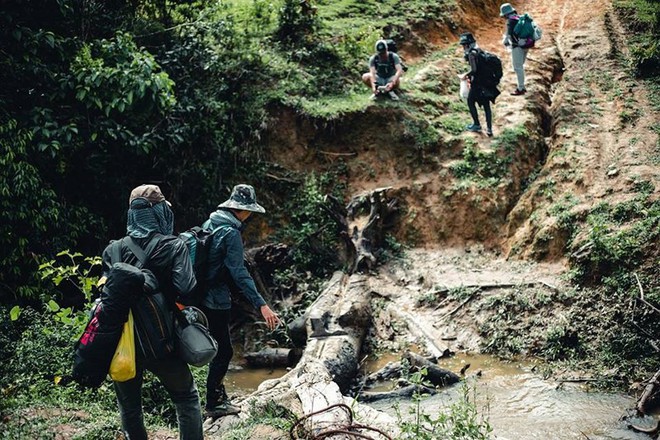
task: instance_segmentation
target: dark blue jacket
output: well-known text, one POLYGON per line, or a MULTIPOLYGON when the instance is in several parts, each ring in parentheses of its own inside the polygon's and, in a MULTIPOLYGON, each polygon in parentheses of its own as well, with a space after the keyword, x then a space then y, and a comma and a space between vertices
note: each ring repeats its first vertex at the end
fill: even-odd
POLYGON ((209 219, 202 226, 205 230, 217 230, 214 235, 209 254, 208 293, 205 297, 203 304, 210 309, 227 310, 231 308, 231 293, 225 277, 230 277, 241 292, 257 310, 266 303, 263 298, 256 289, 255 283, 244 264, 244 251, 242 239, 240 233, 243 224, 229 211, 219 209, 211 214, 209 219))

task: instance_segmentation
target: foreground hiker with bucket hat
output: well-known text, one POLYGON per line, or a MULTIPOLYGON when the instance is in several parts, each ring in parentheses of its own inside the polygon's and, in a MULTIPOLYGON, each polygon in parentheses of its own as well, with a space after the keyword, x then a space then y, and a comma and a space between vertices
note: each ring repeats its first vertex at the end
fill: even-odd
POLYGON ((208 290, 202 302, 202 308, 209 321, 209 330, 218 343, 218 353, 211 363, 208 371, 205 416, 215 418, 240 412, 239 408, 231 404, 223 384, 233 353, 229 328, 232 303, 231 299, 230 282, 236 287, 262 315, 269 329, 274 329, 280 322, 278 316, 270 308, 257 290, 253 279, 244 264, 244 249, 240 233, 246 220, 254 213, 265 213, 265 209, 257 203, 255 190, 251 185, 239 184, 234 187, 229 199, 219 205, 202 226, 205 230, 213 231, 213 240, 209 249, 207 282, 208 290))

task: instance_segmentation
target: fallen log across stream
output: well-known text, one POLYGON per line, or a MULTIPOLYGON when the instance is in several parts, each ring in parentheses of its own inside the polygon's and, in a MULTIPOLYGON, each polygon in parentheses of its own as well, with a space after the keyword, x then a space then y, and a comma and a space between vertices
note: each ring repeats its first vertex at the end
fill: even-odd
MULTIPOLYGON (((347 275, 337 271, 315 302, 307 309, 305 323, 307 336, 307 343, 300 360, 294 368, 281 378, 263 382, 254 393, 238 403, 247 415, 249 406, 260 407, 272 402, 290 410, 299 418, 306 418, 298 427, 309 434, 306 438, 312 439, 337 428, 351 426, 354 418, 338 404, 347 404, 355 411, 355 422, 376 427, 390 435, 398 434, 396 422, 392 417, 362 405, 343 395, 358 371, 361 349, 371 317, 370 303, 371 293, 367 277, 360 274, 347 275), (330 407, 334 407, 327 411, 321 411, 330 407)), ((206 427, 206 431, 211 435, 226 429, 225 424, 230 424, 238 418, 233 416, 219 419, 206 427)), ((322 438, 343 439, 354 438, 343 433, 322 438)), ((371 438, 385 438, 376 436, 381 434, 370 432, 371 438)))

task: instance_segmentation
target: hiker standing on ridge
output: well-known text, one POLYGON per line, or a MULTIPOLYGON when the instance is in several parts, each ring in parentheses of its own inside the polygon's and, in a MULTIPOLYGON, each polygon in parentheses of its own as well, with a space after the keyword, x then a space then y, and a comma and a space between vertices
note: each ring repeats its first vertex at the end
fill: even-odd
POLYGON ((503 43, 506 47, 511 49, 511 57, 513 69, 516 74, 517 80, 517 88, 510 94, 516 96, 526 94, 524 65, 526 60, 529 47, 526 40, 520 39, 515 35, 514 30, 519 19, 517 12, 510 3, 505 3, 500 6, 500 17, 506 18, 506 31, 503 39, 503 43))
POLYGON ((385 40, 378 40, 375 46, 376 53, 369 58, 369 72, 363 74, 362 79, 365 84, 370 87, 373 93, 370 98, 375 99, 381 95, 387 95, 393 100, 397 101, 399 98, 393 89, 398 89, 400 78, 403 73, 403 69, 400 58, 396 53, 389 51, 385 40))
POLYGON ((209 321, 209 330, 218 343, 218 353, 209 366, 205 412, 206 417, 216 418, 240 412, 240 408, 231 404, 225 390, 223 382, 233 355, 229 328, 232 302, 229 283, 233 283, 256 309, 260 311, 269 329, 273 330, 280 322, 278 316, 271 310, 257 290, 255 284, 244 263, 244 249, 240 234, 245 222, 252 213, 265 213, 265 209, 256 202, 256 194, 253 186, 242 184, 234 186, 229 199, 219 205, 202 226, 205 230, 215 231, 209 252, 208 262, 209 268, 207 279, 208 290, 201 306, 209 321))
POLYGON ((492 124, 492 113, 490 105, 491 99, 493 103, 500 92, 497 88, 499 78, 491 72, 486 64, 484 51, 478 48, 475 38, 471 33, 464 33, 460 35, 459 41, 464 51, 464 57, 470 66, 470 71, 464 75, 464 79, 470 80, 470 87, 467 102, 473 123, 467 126, 466 130, 472 132, 481 132, 482 128, 479 122, 478 114, 476 106, 478 104, 483 107, 486 120, 487 128, 486 132, 489 137, 493 135, 492 124))
MULTIPOLYGON (((127 226, 128 239, 144 250, 152 245, 153 251, 149 253, 149 268, 156 278, 161 291, 174 303, 176 294, 184 296, 194 289, 196 282, 190 258, 185 243, 173 235, 174 217, 169 204, 157 185, 141 185, 132 190, 129 199, 127 226)), ((144 425, 141 395, 144 369, 149 370, 158 378, 167 391, 175 405, 181 440, 203 440, 201 409, 198 392, 188 364, 180 358, 173 356, 162 359, 147 359, 142 350, 136 349, 136 377, 124 382, 113 382, 121 418, 122 429, 127 438, 134 440, 147 440, 147 433, 144 425)), ((118 252, 123 262, 133 265, 138 265, 138 258, 123 239, 118 252)), ((113 242, 103 252, 103 271, 106 275, 112 266, 113 242)))

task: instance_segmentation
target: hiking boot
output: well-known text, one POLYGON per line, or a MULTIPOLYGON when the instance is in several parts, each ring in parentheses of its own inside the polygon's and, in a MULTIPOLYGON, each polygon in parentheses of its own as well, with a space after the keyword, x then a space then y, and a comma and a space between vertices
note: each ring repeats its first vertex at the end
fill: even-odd
POLYGON ((524 95, 526 93, 526 89, 520 89, 516 88, 512 93, 511 91, 511 95, 515 96, 524 95))
POLYGON ((478 124, 471 124, 466 126, 466 131, 473 132, 481 132, 482 129, 480 125, 478 124))
POLYGON ((492 128, 487 128, 487 129, 486 133, 488 137, 492 137, 493 136, 493 132, 492 128))
POLYGON ((237 406, 233 405, 228 401, 227 401, 217 404, 212 408, 205 407, 204 416, 207 418, 217 419, 218 418, 230 415, 238 415, 242 410, 237 406))
POLYGON ((205 416, 215 419, 229 415, 235 415, 241 412, 240 408, 234 405, 232 405, 226 392, 224 385, 220 385, 211 392, 208 397, 208 400, 205 407, 205 416))
POLYGON ((393 101, 397 101, 400 99, 394 91, 389 91, 388 95, 393 101))

